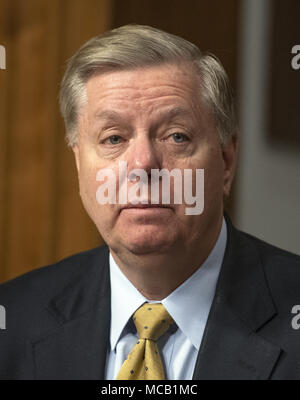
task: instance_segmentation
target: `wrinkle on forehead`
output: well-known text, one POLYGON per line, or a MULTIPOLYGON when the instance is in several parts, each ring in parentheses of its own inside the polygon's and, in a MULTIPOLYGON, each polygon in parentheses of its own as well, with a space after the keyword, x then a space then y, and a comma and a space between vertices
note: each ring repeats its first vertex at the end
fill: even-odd
POLYGON ((107 72, 103 74, 97 74, 91 77, 87 83, 87 102, 81 111, 89 121, 92 124, 101 122, 105 120, 113 123, 123 122, 120 120, 136 118, 137 116, 146 118, 150 116, 166 119, 184 118, 190 116, 198 118, 199 112, 199 106, 207 109, 206 104, 203 104, 200 94, 200 88, 199 79, 191 65, 184 69, 173 65, 161 65, 129 70, 107 72))
MULTIPOLYGON (((190 112, 187 108, 181 107, 170 107, 172 108, 168 108, 165 110, 160 110, 162 109, 157 110, 157 117, 160 119, 164 119, 165 121, 169 121, 175 119, 179 117, 183 117, 190 116, 190 112)), ((95 115, 96 119, 114 122, 119 122, 122 118, 122 114, 114 110, 99 110, 95 115)))
POLYGON ((191 67, 187 70, 171 65, 163 65, 159 66, 120 71, 114 71, 96 75, 91 77, 87 83, 87 89, 89 96, 96 100, 98 96, 102 98, 112 95, 117 99, 129 95, 132 100, 136 98, 142 101, 145 96, 148 100, 153 97, 162 96, 174 93, 183 94, 189 91, 193 92, 195 88, 195 84, 198 79, 191 67))

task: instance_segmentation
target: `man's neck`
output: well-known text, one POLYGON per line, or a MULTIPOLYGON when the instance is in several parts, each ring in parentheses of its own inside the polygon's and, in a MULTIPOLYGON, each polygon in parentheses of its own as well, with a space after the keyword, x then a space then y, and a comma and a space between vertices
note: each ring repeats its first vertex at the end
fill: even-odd
POLYGON ((117 253, 110 249, 115 261, 121 270, 128 279, 141 293, 145 297, 150 300, 161 300, 165 298, 193 274, 204 262, 214 247, 220 234, 222 224, 222 220, 220 225, 213 235, 207 240, 197 244, 188 249, 182 248, 176 245, 173 250, 166 253, 161 253, 141 255, 137 255, 126 251, 117 253))

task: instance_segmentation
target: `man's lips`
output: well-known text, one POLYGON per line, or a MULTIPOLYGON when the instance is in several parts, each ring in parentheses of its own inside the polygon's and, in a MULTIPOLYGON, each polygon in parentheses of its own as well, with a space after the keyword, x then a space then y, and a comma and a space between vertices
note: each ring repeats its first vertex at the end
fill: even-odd
POLYGON ((121 208, 121 212, 122 210, 131 209, 150 209, 165 208, 172 209, 172 206, 168 204, 169 205, 165 204, 129 204, 122 207, 121 208))

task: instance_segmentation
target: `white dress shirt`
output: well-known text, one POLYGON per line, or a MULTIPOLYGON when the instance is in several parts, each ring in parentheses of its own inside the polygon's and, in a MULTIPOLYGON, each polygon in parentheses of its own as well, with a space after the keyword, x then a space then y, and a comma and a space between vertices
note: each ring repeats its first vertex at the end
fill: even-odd
POLYGON ((138 340, 136 329, 131 318, 133 313, 145 302, 154 303, 162 303, 175 322, 166 333, 157 341, 165 371, 166 379, 171 380, 188 380, 192 379, 194 369, 203 334, 215 292, 216 285, 225 250, 227 238, 227 231, 225 219, 223 218, 222 228, 216 244, 206 260, 192 275, 163 300, 159 301, 154 301, 146 299, 132 284, 122 272, 110 254, 111 305, 111 317, 110 346, 107 359, 105 376, 107 380, 115 379, 124 361, 138 340))

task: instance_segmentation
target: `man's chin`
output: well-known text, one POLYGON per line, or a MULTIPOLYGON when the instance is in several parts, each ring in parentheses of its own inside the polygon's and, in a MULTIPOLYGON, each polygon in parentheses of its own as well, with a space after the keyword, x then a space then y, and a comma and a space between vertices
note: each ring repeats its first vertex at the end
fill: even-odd
POLYGON ((133 254, 138 255, 148 255, 153 254, 151 255, 159 254, 170 251, 174 243, 171 243, 170 240, 165 240, 156 238, 156 240, 151 239, 153 240, 141 240, 141 239, 134 241, 129 241, 125 243, 123 243, 123 245, 127 250, 133 254))

